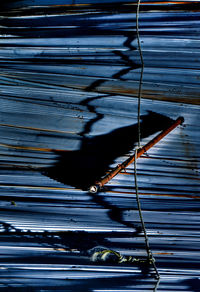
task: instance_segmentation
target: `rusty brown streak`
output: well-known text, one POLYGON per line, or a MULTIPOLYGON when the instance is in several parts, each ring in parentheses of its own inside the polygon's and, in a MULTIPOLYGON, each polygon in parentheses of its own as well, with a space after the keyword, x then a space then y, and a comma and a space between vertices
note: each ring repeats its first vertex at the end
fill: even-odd
POLYGON ((47 132, 63 133, 66 134, 77 134, 76 132, 68 131, 57 130, 51 129, 38 128, 34 127, 23 126, 8 124, 2 124, 1 122, 0 127, 7 127, 14 128, 23 129, 36 131, 47 132))
POLYGON ((11 145, 7 144, 0 143, 0 147, 4 147, 12 149, 21 150, 39 151, 44 152, 48 152, 61 151, 66 152, 71 150, 59 149, 43 148, 38 147, 24 146, 11 145))
MULTIPOLYGON (((140 195, 143 196, 157 196, 168 197, 185 198, 192 199, 196 199, 200 200, 200 196, 196 195, 186 195, 174 194, 164 193, 166 194, 156 193, 141 193, 140 191, 140 195)), ((126 195, 131 195, 136 193, 134 192, 122 191, 118 191, 106 190, 107 193, 121 194, 126 195)))

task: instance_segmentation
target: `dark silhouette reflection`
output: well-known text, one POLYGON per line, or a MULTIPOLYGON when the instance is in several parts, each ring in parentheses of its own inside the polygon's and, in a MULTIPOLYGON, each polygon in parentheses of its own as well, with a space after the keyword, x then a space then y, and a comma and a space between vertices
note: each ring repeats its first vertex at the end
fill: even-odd
MULTIPOLYGON (((78 258, 79 263, 80 261, 79 256, 85 256, 89 262, 91 256, 90 251, 95 247, 104 247, 109 249, 113 249, 120 248, 121 245, 119 243, 113 246, 112 238, 128 238, 133 237, 138 235, 137 231, 127 232, 126 233, 117 231, 117 232, 113 231, 102 233, 104 232, 92 232, 75 230, 71 231, 47 231, 47 230, 36 232, 38 231, 25 230, 18 228, 11 224, 0 220, 0 230, 2 238, 4 242, 11 240, 17 244, 22 241, 25 242, 39 243, 43 246, 49 245, 56 249, 63 248, 67 251, 71 251, 70 256, 73 256, 73 261, 75 261, 78 255, 72 251, 76 250, 80 251, 78 258)), ((59 263, 59 258, 56 258, 56 262, 59 263)), ((127 242, 126 247, 127 249, 127 242)))
MULTIPOLYGON (((63 152, 64 151, 54 151, 58 156, 57 162, 51 167, 44 170, 44 174, 58 181, 81 189, 86 190, 93 184, 103 176, 104 176, 109 169, 109 166, 114 162, 116 158, 129 153, 134 148, 138 135, 138 124, 134 124, 126 127, 119 128, 107 134, 96 136, 91 138, 87 137, 83 137, 80 150, 63 152)), ((141 138, 147 137, 169 126, 173 121, 173 120, 163 115, 149 111, 148 114, 141 117, 141 138)))

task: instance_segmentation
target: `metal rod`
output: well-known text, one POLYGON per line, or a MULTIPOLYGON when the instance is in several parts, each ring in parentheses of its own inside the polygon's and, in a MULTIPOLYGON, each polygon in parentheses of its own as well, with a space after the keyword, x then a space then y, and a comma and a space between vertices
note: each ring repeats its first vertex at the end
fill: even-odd
MULTIPOLYGON (((111 171, 104 177, 99 181, 98 181, 93 185, 89 188, 89 190, 91 193, 95 193, 99 191, 99 189, 105 185, 107 183, 114 177, 122 170, 124 169, 133 162, 134 162, 135 158, 135 154, 133 155, 132 155, 126 160, 121 164, 120 164, 111 171)), ((138 158, 146 152, 152 147, 156 144, 169 133, 179 125, 183 123, 184 119, 183 117, 178 117, 170 127, 164 130, 160 133, 154 138, 144 146, 137 151, 137 158, 138 158)))

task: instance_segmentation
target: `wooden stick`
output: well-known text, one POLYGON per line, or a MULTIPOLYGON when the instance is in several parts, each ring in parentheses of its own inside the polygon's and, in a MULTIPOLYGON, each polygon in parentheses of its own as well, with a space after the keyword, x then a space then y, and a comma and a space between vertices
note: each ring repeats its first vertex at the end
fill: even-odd
MULTIPOLYGON (((133 162, 134 162, 135 158, 135 154, 133 154, 126 160, 121 164, 120 164, 111 171, 99 181, 96 182, 94 186, 93 184, 89 189, 89 192, 93 193, 97 193, 101 187, 102 187, 107 183, 120 172, 133 162)), ((144 146, 137 151, 137 158, 138 158, 156 144, 162 139, 169 133, 179 125, 183 123, 184 119, 183 117, 178 117, 170 127, 164 130, 149 142, 144 146)))

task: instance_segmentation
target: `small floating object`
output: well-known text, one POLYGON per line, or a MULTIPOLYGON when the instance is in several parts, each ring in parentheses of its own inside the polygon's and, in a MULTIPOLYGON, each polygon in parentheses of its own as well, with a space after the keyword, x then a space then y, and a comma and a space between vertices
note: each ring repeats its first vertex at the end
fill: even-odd
POLYGON ((88 251, 91 257, 90 258, 92 262, 101 263, 119 263, 117 264, 126 263, 151 263, 146 259, 141 259, 135 258, 131 256, 124 256, 120 254, 120 253, 110 249, 108 249, 104 247, 95 247, 88 251))

